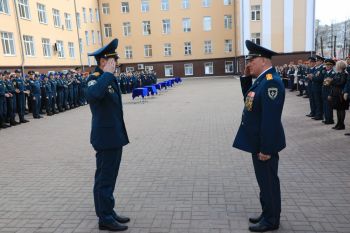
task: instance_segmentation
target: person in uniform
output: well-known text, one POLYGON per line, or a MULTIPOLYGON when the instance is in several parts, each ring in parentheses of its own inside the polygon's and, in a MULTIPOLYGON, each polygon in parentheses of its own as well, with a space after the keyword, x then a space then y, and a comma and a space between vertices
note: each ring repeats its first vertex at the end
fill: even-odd
POLYGON ((29 94, 29 92, 26 87, 25 82, 21 74, 21 70, 16 68, 15 73, 16 76, 13 82, 13 84, 15 87, 17 102, 17 112, 19 116, 20 123, 25 123, 30 122, 24 118, 25 112, 25 94, 29 94))
MULTIPOLYGON (((350 75, 348 72, 347 75, 348 73, 347 77, 347 81, 343 90, 343 99, 349 103, 350 101, 350 75)), ((350 133, 345 133, 345 136, 350 136, 350 133)), ((347 61, 348 61, 348 64, 350 64, 350 57, 349 57, 347 61)), ((349 66, 346 68, 350 68, 350 65, 349 66)))
POLYGON ((333 110, 329 101, 328 102, 328 98, 331 93, 331 83, 336 73, 333 69, 334 64, 335 66, 335 61, 331 59, 326 59, 325 62, 325 66, 324 79, 322 89, 323 112, 323 114, 325 120, 321 123, 328 124, 334 124, 333 111, 333 110))
POLYGON ((6 114, 7 106, 6 99, 7 97, 8 99, 9 95, 6 84, 5 85, 3 71, 0 71, 0 128, 7 128, 12 126, 6 124, 5 119, 6 121, 6 114))
POLYGON ((44 75, 44 79, 42 83, 43 88, 45 93, 44 106, 45 104, 46 113, 48 116, 52 116, 52 110, 51 112, 52 106, 52 99, 53 95, 51 82, 49 81, 49 77, 46 75, 44 75))
POLYGON ((295 68, 294 61, 291 61, 288 67, 288 73, 287 71, 288 79, 288 86, 291 92, 295 90, 295 83, 294 85, 295 77, 295 68))
POLYGON ((306 80, 305 84, 306 86, 307 94, 309 98, 310 109, 310 113, 305 116, 309 117, 315 117, 315 111, 316 113, 315 105, 315 101, 312 92, 312 77, 314 76, 316 69, 316 58, 312 57, 309 57, 308 60, 308 68, 306 72, 306 80))
POLYGON ((114 39, 107 45, 88 55, 94 56, 97 62, 97 66, 94 73, 88 79, 87 98, 92 114, 92 127, 90 141, 96 152, 96 166, 94 190, 94 198, 96 215, 99 219, 99 230, 121 231, 128 230, 127 226, 122 224, 131 221, 128 217, 121 216, 114 211, 115 201, 113 194, 115 187, 121 160, 123 146, 127 145, 129 141, 123 118, 123 110, 120 90, 115 76, 113 75, 116 70, 116 64, 119 57, 115 51, 118 45, 118 39, 114 39))
POLYGON ((6 70, 5 73, 5 84, 6 84, 9 95, 10 96, 6 99, 7 105, 7 118, 6 122, 9 123, 10 123, 11 126, 15 126, 19 124, 21 124, 15 120, 17 109, 16 89, 13 82, 15 75, 11 74, 9 70, 6 70))
POLYGON ((303 96, 303 94, 305 87, 304 83, 305 77, 305 68, 302 60, 298 60, 297 73, 297 88, 299 92, 300 93, 296 96, 303 96))
POLYGON ((323 57, 316 55, 316 67, 315 72, 312 76, 312 93, 315 105, 315 116, 311 119, 318 120, 323 120, 323 105, 322 92, 323 80, 324 82, 325 69, 323 65, 323 63, 325 59, 323 57))
POLYGON ((41 84, 36 75, 34 71, 29 71, 30 79, 29 83, 30 87, 31 102, 32 106, 33 117, 34 119, 38 119, 43 118, 40 114, 41 98, 41 84))
POLYGON ((262 214, 258 217, 248 219, 252 224, 248 229, 253 232, 263 232, 278 229, 280 224, 281 202, 280 185, 278 173, 279 152, 286 147, 284 130, 282 125, 281 118, 285 97, 285 89, 281 78, 272 66, 271 57, 277 54, 248 40, 245 43, 250 55, 246 56, 247 65, 250 75, 257 78, 255 82, 249 88, 242 85, 247 91, 244 96, 245 106, 243 111, 241 123, 232 147, 251 153, 256 177, 260 190, 260 201, 262 209, 262 214))

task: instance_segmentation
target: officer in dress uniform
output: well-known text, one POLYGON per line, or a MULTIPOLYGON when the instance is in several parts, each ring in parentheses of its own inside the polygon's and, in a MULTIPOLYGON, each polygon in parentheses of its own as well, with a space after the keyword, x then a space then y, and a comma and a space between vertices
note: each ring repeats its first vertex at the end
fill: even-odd
POLYGON ((114 39, 107 45, 88 55, 95 57, 98 66, 93 74, 88 79, 87 98, 92 114, 92 128, 90 141, 96 152, 96 166, 94 190, 95 211, 99 219, 99 230, 121 231, 128 230, 127 226, 122 224, 130 221, 129 217, 124 217, 118 214, 114 211, 115 201, 113 194, 121 160, 123 146, 127 145, 129 141, 123 118, 123 113, 121 95, 120 89, 117 83, 116 77, 113 75, 116 70, 116 62, 119 57, 115 51, 118 45, 118 39, 114 39))
POLYGON ((19 117, 20 123, 25 123, 30 122, 24 118, 25 112, 25 95, 26 93, 29 94, 22 76, 21 75, 21 70, 16 68, 15 73, 16 76, 13 82, 13 86, 14 85, 16 89, 17 105, 17 110, 19 117))
POLYGON ((287 73, 288 77, 288 86, 291 92, 295 90, 294 79, 295 81, 295 68, 293 60, 292 63, 291 61, 289 65, 288 69, 289 68, 287 73))
POLYGON ((281 78, 277 73, 271 62, 271 57, 277 54, 248 40, 247 39, 246 44, 249 54, 246 58, 247 62, 247 68, 252 76, 257 78, 255 82, 249 88, 242 85, 244 89, 248 89, 244 96, 245 105, 240 126, 233 144, 234 147, 252 154, 253 163, 257 181, 260 189, 260 199, 262 210, 262 214, 258 217, 248 219, 253 224, 248 229, 253 232, 263 232, 278 229, 280 222, 281 203, 280 184, 278 174, 278 170, 279 152, 286 147, 284 130, 281 122, 281 118, 285 97, 285 89, 281 78))
POLYGON ((34 119, 38 119, 43 118, 40 114, 41 98, 41 84, 37 76, 36 76, 34 71, 29 71, 30 77, 29 86, 30 84, 30 92, 32 104, 32 108, 33 116, 34 119))
POLYGON ((5 83, 10 96, 6 99, 7 103, 7 123, 10 123, 11 126, 15 126, 19 124, 21 124, 15 120, 15 116, 17 111, 16 90, 16 89, 14 85, 13 80, 15 76, 13 75, 9 75, 11 74, 9 70, 8 70, 6 71, 5 72, 5 83))
POLYGON ((312 57, 309 57, 308 60, 308 68, 306 72, 306 80, 305 84, 307 92, 307 94, 309 98, 310 109, 310 113, 305 116, 309 117, 315 117, 315 113, 316 111, 315 106, 315 102, 314 98, 312 94, 312 77, 314 76, 316 69, 316 58, 312 57))
POLYGON ((303 93, 305 88, 304 84, 305 76, 304 77, 305 73, 305 68, 303 64, 302 60, 298 60, 297 73, 297 87, 298 87, 297 89, 299 90, 299 94, 296 96, 303 96, 303 93))
POLYGON ((58 106, 57 101, 57 81, 54 77, 54 73, 50 73, 49 76, 49 81, 51 85, 52 94, 51 105, 50 107, 52 115, 53 114, 57 114, 58 112, 56 106, 58 106))
POLYGON ((312 92, 314 100, 315 106, 315 116, 311 119, 318 120, 323 120, 323 107, 322 92, 323 80, 324 82, 325 69, 323 65, 323 63, 325 59, 323 57, 316 55, 316 67, 315 72, 312 76, 312 92))
POLYGON ((331 106, 331 104, 328 100, 328 96, 330 95, 331 91, 331 83, 336 73, 333 69, 334 64, 335 66, 335 61, 331 59, 326 59, 325 62, 325 71, 323 84, 322 89, 323 110, 323 114, 325 119, 322 123, 327 124, 334 124, 333 114, 333 110, 331 106))
POLYGON ((52 99, 53 95, 51 81, 50 83, 49 79, 47 75, 44 75, 44 79, 42 83, 43 88, 45 93, 45 97, 44 101, 46 112, 48 116, 52 116, 52 110, 51 112, 52 103, 52 99))

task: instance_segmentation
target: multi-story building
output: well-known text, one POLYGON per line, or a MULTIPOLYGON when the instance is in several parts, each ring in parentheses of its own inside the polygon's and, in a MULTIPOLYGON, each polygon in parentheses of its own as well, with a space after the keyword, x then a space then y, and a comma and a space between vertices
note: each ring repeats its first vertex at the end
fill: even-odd
POLYGON ((13 68, 17 67, 46 70, 62 69, 80 66, 86 69, 96 64, 95 60, 86 55, 115 38, 119 39, 118 51, 123 70, 142 70, 153 69, 161 76, 192 76, 233 74, 238 68, 238 57, 247 54, 244 44, 245 39, 249 39, 281 53, 287 53, 311 51, 313 47, 314 0, 178 0, 62 0, 58 1, 40 0, 0 0, 0 29, 1 33, 0 68, 13 68))

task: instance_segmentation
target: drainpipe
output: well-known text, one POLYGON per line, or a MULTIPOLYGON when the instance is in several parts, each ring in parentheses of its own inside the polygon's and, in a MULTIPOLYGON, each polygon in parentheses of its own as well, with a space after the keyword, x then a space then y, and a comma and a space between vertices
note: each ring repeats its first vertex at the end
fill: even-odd
POLYGON ((101 18, 102 14, 100 6, 100 0, 97 0, 98 5, 99 19, 100 32, 101 38, 101 43, 102 47, 104 46, 103 35, 102 26, 102 22, 101 18))
POLYGON ((74 0, 75 17, 76 23, 77 34, 78 40, 79 56, 80 62, 81 67, 82 65, 82 70, 85 71, 84 65, 82 61, 82 56, 80 50, 81 49, 80 46, 80 40, 79 29, 77 21, 77 15, 76 15, 77 13, 76 0, 74 0))
MULTIPOLYGON (((238 67, 237 50, 237 34, 236 30, 237 30, 235 26, 234 33, 234 48, 235 64, 235 72, 238 73, 238 67)), ((236 12, 237 6, 236 8, 237 1, 235 0, 233 0, 234 12, 234 25, 237 25, 237 16, 236 12)))
POLYGON ((21 55, 21 63, 22 75, 24 75, 24 69, 25 57, 23 47, 23 41, 22 36, 19 19, 18 14, 17 2, 18 1, 14 0, 14 2, 16 18, 17 31, 19 36, 20 45, 21 55))

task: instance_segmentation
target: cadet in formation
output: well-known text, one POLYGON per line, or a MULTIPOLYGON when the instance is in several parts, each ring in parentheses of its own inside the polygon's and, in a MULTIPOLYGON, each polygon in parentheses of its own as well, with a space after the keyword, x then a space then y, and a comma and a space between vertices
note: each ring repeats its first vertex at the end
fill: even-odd
MULTIPOLYGON (((280 224, 281 202, 280 184, 278 174, 279 152, 286 147, 284 130, 281 122, 281 118, 285 97, 285 89, 280 77, 272 66, 271 57, 277 54, 248 40, 247 39, 246 44, 249 54, 246 58, 247 62, 247 71, 250 75, 246 78, 256 77, 254 84, 249 81, 242 83, 242 91, 244 94, 245 105, 242 116, 242 120, 232 147, 251 153, 256 177, 260 190, 260 200, 262 211, 259 217, 255 217, 248 219, 252 224, 248 229, 253 232, 263 232, 278 229, 280 224)), ((241 81, 245 79, 245 77, 241 77, 241 81)))

